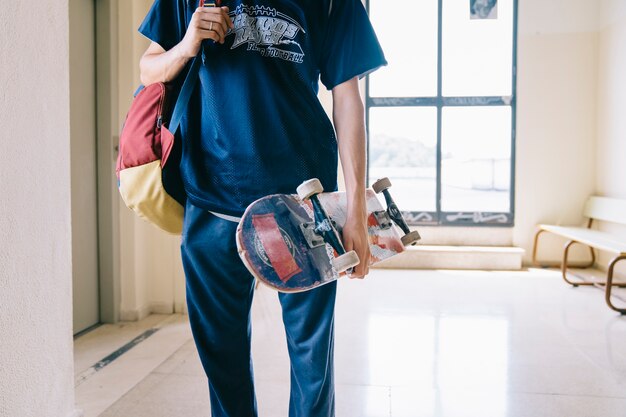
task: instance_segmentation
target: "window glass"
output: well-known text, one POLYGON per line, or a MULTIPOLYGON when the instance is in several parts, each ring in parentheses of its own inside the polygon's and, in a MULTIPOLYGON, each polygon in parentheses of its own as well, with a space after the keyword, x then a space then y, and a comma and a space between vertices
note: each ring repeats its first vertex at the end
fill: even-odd
POLYGON ((507 106, 495 106, 491 107, 444 107, 442 117, 442 211, 463 211, 508 212, 510 208, 511 137, 511 108, 507 106))
POLYGON ((437 165, 437 109, 433 107, 377 107, 370 110, 369 127, 369 176, 371 184, 381 177, 389 177, 392 183, 394 200, 403 211, 436 211, 437 165))
MULTIPOLYGON (((513 0, 498 0, 497 5, 497 19, 470 19, 469 0, 444 0, 443 7, 442 35, 443 39, 442 52, 443 69, 442 70, 443 96, 510 96, 512 87, 512 41, 513 0)), ((487 2, 484 0, 477 0, 477 2, 487 2)))
POLYGON ((384 1, 375 0, 370 3, 370 17, 375 28, 389 65, 380 69, 372 74, 370 78, 370 97, 391 97, 436 96, 437 92, 437 59, 438 25, 438 0, 395 0, 391 3, 384 1))

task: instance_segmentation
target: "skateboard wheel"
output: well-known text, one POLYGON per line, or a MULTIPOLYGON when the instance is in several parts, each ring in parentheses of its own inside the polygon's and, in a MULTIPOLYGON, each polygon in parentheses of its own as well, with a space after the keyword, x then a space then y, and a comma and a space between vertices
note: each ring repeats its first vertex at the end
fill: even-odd
POLYGON ((311 196, 322 193, 324 189, 321 183, 317 178, 313 178, 302 183, 297 189, 297 193, 300 199, 304 201, 310 198, 311 196))
POLYGON ((377 194, 391 187, 391 183, 389 179, 390 178, 385 177, 376 181, 373 185, 372 183, 372 188, 377 194))
POLYGON ((405 246, 409 246, 414 245, 421 239, 421 237, 417 231, 412 231, 407 234, 401 237, 402 244, 405 246))
POLYGON ((359 257, 355 251, 350 251, 331 260, 332 264, 336 271, 340 273, 345 271, 356 266, 360 263, 359 257))

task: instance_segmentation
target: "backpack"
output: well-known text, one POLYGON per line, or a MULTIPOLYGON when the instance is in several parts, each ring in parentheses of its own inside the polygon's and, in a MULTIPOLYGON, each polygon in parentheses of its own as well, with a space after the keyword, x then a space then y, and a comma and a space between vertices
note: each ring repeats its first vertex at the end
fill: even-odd
POLYGON ((186 196, 179 168, 182 146, 176 139, 176 133, 197 81, 201 59, 195 56, 179 94, 171 84, 155 83, 145 87, 140 86, 136 93, 123 125, 119 142, 119 152, 116 167, 119 191, 126 205, 141 217, 167 232, 174 234, 181 234, 186 196), (175 98, 175 105, 170 113, 171 105, 175 98))

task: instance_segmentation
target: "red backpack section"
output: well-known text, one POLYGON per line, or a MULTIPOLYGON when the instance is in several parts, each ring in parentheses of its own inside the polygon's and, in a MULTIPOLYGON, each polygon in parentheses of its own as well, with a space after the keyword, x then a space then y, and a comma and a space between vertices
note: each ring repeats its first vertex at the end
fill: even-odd
POLYGON ((169 233, 181 234, 184 208, 163 188, 162 171, 166 164, 174 143, 174 135, 162 124, 167 107, 168 87, 163 83, 154 83, 144 88, 135 96, 120 135, 119 152, 116 168, 119 191, 126 205, 143 218, 169 233))

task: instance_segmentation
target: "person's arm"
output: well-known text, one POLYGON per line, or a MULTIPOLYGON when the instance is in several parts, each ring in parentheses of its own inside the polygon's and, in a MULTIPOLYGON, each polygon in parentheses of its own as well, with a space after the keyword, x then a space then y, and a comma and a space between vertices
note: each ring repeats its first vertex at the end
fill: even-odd
POLYGON ((198 7, 194 13, 184 38, 176 45, 166 52, 157 42, 152 42, 140 60, 140 79, 145 86, 157 82, 169 82, 176 78, 189 60, 197 55, 203 40, 210 39, 223 44, 228 28, 233 28, 233 23, 228 15, 229 9, 225 7, 198 7))
POLYGON ((337 134, 339 151, 345 180, 348 206, 347 219, 343 232, 344 246, 347 251, 355 250, 361 262, 355 269, 351 277, 362 278, 369 272, 370 252, 367 225, 367 216, 365 195, 366 183, 366 149, 365 126, 365 113, 363 103, 359 92, 358 77, 354 78, 336 86, 332 89, 333 101, 333 120, 337 134))

